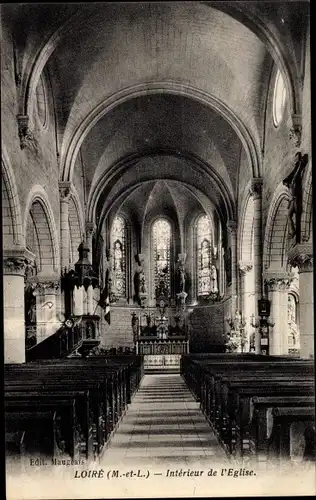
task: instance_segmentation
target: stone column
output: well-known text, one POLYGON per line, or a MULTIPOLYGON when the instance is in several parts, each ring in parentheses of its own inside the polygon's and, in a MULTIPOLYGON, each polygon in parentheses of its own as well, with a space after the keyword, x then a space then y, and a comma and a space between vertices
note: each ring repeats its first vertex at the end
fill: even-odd
POLYGON ((284 273, 277 274, 274 272, 270 274, 266 272, 265 281, 268 287, 269 295, 269 300, 271 300, 271 310, 269 319, 274 325, 273 327, 269 327, 269 354, 274 355, 284 355, 288 354, 288 293, 292 279, 291 275, 284 273))
POLYGON ((42 278, 35 284, 34 294, 36 297, 36 324, 37 342, 40 342, 54 333, 59 327, 61 323, 56 317, 57 309, 56 297, 59 289, 59 280, 54 277, 50 280, 47 278, 44 282, 42 278))
POLYGON ((227 222, 227 228, 229 232, 230 237, 231 257, 231 304, 232 318, 235 314, 237 303, 237 226, 236 221, 232 220, 227 222))
POLYGON ((297 266, 299 270, 299 289, 300 293, 299 304, 299 319, 300 341, 300 356, 303 358, 314 358, 314 337, 313 296, 313 256, 312 245, 309 243, 298 244, 289 251, 288 256, 289 261, 292 266, 297 266))
POLYGON ((25 275, 26 267, 34 260, 35 256, 26 250, 19 250, 8 253, 4 253, 3 260, 3 278, 4 312, 4 359, 5 363, 25 363, 25 310, 24 287, 25 275))
MULTIPOLYGON (((254 241, 253 252, 254 279, 255 285, 255 316, 258 317, 258 301, 263 295, 263 281, 262 277, 263 273, 263 247, 262 224, 262 178, 253 178, 251 182, 250 193, 253 199, 254 216, 253 227, 253 237, 254 241)), ((260 335, 259 330, 256 331, 255 348, 255 353, 261 353, 260 335)))
POLYGON ((246 321, 246 326, 245 326, 247 334, 248 341, 248 345, 246 347, 248 351, 250 336, 252 332, 251 321, 251 316, 253 312, 253 308, 252 308, 249 300, 247 295, 249 292, 247 289, 247 285, 246 281, 250 271, 252 270, 253 266, 252 262, 248 261, 239 261, 240 290, 240 306, 239 308, 241 312, 243 317, 246 321))
POLYGON ((69 228, 69 202, 71 194, 71 183, 67 181, 59 182, 60 202, 60 243, 61 263, 61 267, 62 273, 68 268, 69 264, 69 243, 70 239, 69 228))

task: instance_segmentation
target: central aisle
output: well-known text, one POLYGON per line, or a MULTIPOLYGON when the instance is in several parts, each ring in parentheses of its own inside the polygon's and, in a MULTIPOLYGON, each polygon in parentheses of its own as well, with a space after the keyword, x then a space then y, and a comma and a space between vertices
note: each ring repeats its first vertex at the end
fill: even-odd
POLYGON ((163 465, 172 468, 177 464, 186 467, 199 464, 201 468, 228 463, 226 456, 199 408, 199 404, 195 400, 179 374, 149 374, 144 376, 141 385, 116 433, 100 461, 100 466, 109 466, 115 464, 130 466, 143 465, 163 465))

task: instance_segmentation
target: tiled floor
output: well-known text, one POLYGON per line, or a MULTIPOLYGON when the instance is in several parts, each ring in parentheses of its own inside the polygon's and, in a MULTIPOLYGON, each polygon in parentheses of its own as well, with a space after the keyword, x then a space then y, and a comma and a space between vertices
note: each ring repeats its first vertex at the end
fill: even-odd
POLYGON ((201 411, 180 375, 174 374, 144 375, 141 385, 116 433, 100 461, 100 465, 104 467, 116 463, 127 465, 131 464, 136 465, 177 463, 183 465, 197 463, 207 466, 210 462, 223 464, 227 460, 225 454, 205 419, 201 411))

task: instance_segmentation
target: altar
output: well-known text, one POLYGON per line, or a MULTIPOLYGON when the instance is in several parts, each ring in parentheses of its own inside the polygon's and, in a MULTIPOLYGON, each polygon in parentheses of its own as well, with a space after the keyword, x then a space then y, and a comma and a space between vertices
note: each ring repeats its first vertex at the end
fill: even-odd
POLYGON ((181 355, 189 352, 189 343, 184 316, 176 312, 174 315, 171 311, 167 316, 164 308, 159 315, 148 311, 142 316, 145 320, 145 324, 141 324, 141 318, 134 313, 134 338, 136 353, 144 356, 144 367, 146 371, 156 370, 180 372, 180 365, 181 355))
POLYGON ((180 373, 180 368, 181 356, 189 352, 189 347, 187 317, 185 305, 185 301, 187 294, 184 290, 184 266, 185 254, 179 254, 179 264, 178 271, 179 283, 177 287, 179 291, 176 295, 176 300, 170 300, 170 291, 167 278, 165 271, 157 274, 155 295, 156 301, 156 307, 148 307, 145 309, 144 304, 146 297, 145 292, 141 296, 140 304, 142 309, 132 313, 132 324, 133 336, 136 353, 144 356, 144 368, 146 372, 154 370, 163 372, 170 371, 180 373))
POLYGON ((154 339, 146 340, 138 340, 136 343, 136 353, 144 356, 144 369, 147 370, 159 369, 164 371, 169 370, 180 372, 180 365, 181 355, 188 353, 189 349, 188 341, 184 338, 174 339, 169 339, 163 340, 154 339))

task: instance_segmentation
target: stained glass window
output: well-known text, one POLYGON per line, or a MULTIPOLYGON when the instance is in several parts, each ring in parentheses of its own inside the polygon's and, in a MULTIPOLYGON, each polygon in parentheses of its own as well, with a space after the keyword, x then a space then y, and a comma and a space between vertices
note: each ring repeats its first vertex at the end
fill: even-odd
POLYGON ((211 230, 211 225, 209 219, 206 215, 201 215, 197 222, 197 270, 198 292, 198 296, 206 296, 212 293, 218 293, 217 271, 212 262, 211 230))
POLYGON ((117 216, 114 220, 112 227, 111 234, 112 262, 112 267, 114 282, 113 284, 116 296, 121 297, 126 297, 126 225, 125 221, 121 216, 117 216))
POLYGON ((171 225, 166 219, 158 219, 153 225, 152 229, 154 262, 154 276, 155 294, 157 298, 161 295, 169 296, 171 293, 171 270, 170 266, 171 256, 171 225))

